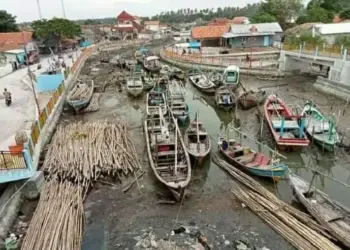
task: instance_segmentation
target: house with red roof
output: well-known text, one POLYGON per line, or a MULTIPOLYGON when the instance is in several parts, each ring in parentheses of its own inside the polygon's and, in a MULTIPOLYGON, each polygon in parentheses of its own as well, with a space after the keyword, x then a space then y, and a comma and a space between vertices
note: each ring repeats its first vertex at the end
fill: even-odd
POLYGON ((193 27, 191 32, 191 36, 193 40, 200 42, 202 47, 217 47, 222 45, 222 37, 229 29, 229 25, 211 25, 209 26, 201 26, 193 27))
POLYGON ((115 32, 118 37, 122 40, 128 39, 132 39, 137 38, 138 34, 143 28, 142 26, 139 18, 134 16, 130 14, 125 11, 123 11, 117 16, 116 21, 116 25, 112 28, 112 32, 115 32))

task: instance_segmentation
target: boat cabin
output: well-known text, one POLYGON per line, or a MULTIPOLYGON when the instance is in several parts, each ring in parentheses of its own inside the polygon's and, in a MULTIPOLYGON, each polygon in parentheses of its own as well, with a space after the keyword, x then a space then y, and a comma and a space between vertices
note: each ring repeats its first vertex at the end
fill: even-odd
POLYGON ((155 68, 160 66, 159 59, 157 56, 150 56, 145 59, 145 60, 148 66, 152 68, 155 68))
POLYGON ((164 104, 164 98, 165 100, 163 93, 155 92, 151 92, 150 94, 149 92, 148 98, 148 102, 149 106, 156 106, 162 104, 164 104))
POLYGON ((128 84, 128 86, 126 86, 130 89, 135 88, 140 88, 140 87, 142 88, 143 86, 141 76, 134 76, 130 78, 128 84))
POLYGON ((225 69, 223 79, 224 84, 231 85, 237 85, 239 82, 239 67, 235 66, 236 65, 232 65, 230 66, 229 66, 225 69))

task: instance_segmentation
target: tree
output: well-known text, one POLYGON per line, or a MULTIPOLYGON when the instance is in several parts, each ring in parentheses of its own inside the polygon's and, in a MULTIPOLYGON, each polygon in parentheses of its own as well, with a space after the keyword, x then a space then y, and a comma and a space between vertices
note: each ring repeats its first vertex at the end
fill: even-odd
POLYGON ((296 22, 299 24, 307 23, 312 22, 322 22, 327 23, 332 21, 333 15, 327 10, 321 7, 317 4, 314 4, 314 5, 307 8, 306 13, 305 15, 299 16, 296 22))
POLYGON ((258 13, 254 16, 252 17, 250 21, 253 23, 264 23, 275 22, 277 21, 276 17, 268 13, 265 13, 262 12, 258 13))
POLYGON ((32 27, 34 31, 35 37, 45 39, 51 37, 53 35, 57 37, 61 40, 63 38, 73 38, 77 36, 81 35, 81 30, 80 26, 71 21, 67 19, 61 18, 54 18, 50 20, 48 20, 44 19, 35 21, 32 23, 32 27))
POLYGON ((337 36, 335 40, 335 44, 339 46, 344 45, 345 47, 349 47, 350 45, 350 35, 341 35, 337 36))
POLYGON ((16 23, 16 17, 10 14, 4 10, 0 10, 0 32, 14 32, 19 31, 18 27, 16 23))
POLYGON ((343 20, 350 19, 350 8, 346 8, 348 9, 345 9, 339 13, 339 17, 343 20))

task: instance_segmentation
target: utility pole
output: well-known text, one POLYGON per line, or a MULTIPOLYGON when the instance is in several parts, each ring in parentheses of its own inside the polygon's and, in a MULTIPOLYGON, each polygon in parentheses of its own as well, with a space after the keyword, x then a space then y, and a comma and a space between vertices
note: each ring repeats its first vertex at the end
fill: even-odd
POLYGON ((61 0, 62 8, 63 13, 63 17, 66 18, 65 6, 64 5, 64 0, 61 0))
POLYGON ((37 3, 39 15, 40 21, 42 18, 42 14, 39 0, 37 0, 37 3))
POLYGON ((36 103, 37 112, 38 114, 38 118, 40 115, 40 109, 37 97, 35 90, 33 81, 29 65, 29 60, 27 52, 26 43, 24 35, 24 31, 22 29, 22 36, 24 47, 26 61, 27 65, 28 75, 30 79, 31 85, 32 90, 34 98, 36 103))

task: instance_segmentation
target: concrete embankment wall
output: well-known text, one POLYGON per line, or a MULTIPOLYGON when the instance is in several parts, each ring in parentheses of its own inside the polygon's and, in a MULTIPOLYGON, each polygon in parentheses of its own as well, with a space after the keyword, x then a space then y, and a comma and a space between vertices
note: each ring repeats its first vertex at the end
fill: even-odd
POLYGON ((340 98, 345 100, 349 100, 350 98, 350 85, 343 84, 339 82, 333 81, 326 78, 322 77, 319 76, 316 81, 316 82, 313 86, 323 93, 330 94, 334 95, 340 98))
MULTIPOLYGON (((226 66, 213 65, 207 64, 192 63, 180 60, 167 57, 163 52, 162 50, 160 53, 160 57, 166 62, 175 65, 175 66, 187 69, 195 68, 199 68, 204 71, 210 71, 214 70, 223 72, 225 70, 226 66)), ((277 70, 278 69, 264 68, 240 68, 240 70, 241 74, 250 75, 271 76, 282 76, 285 74, 284 73, 277 70)))

